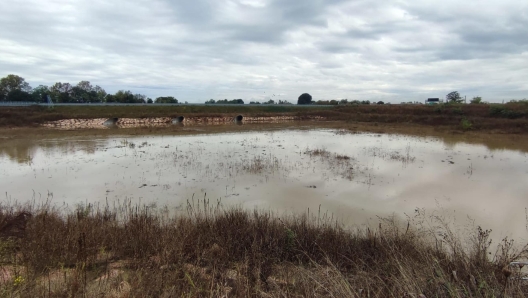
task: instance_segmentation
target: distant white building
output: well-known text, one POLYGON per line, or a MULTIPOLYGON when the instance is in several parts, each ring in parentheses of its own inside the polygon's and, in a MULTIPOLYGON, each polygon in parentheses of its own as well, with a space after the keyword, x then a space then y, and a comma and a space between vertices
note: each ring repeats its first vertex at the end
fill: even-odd
POLYGON ((425 102, 425 104, 436 104, 443 103, 443 100, 441 100, 438 98, 428 98, 425 102))

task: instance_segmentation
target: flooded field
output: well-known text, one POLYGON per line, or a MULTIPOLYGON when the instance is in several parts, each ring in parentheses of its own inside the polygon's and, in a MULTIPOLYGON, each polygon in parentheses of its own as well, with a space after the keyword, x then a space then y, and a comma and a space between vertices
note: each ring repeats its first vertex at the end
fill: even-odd
POLYGON ((183 210, 188 200, 207 198, 214 202, 218 200, 225 205, 235 204, 250 208, 256 207, 279 212, 322 212, 339 218, 347 224, 363 224, 376 221, 377 216, 394 215, 404 219, 420 209, 447 216, 463 225, 470 223, 493 229, 495 239, 509 236, 519 240, 526 239, 528 179, 528 156, 524 151, 503 149, 492 150, 483 145, 451 142, 432 137, 417 137, 393 134, 359 133, 338 129, 320 128, 302 129, 292 128, 263 131, 250 131, 208 133, 205 126, 199 134, 171 135, 152 134, 90 137, 71 135, 5 140, 0 143, 0 186, 5 202, 49 202, 72 209, 79 204, 106 203, 129 201, 183 210))

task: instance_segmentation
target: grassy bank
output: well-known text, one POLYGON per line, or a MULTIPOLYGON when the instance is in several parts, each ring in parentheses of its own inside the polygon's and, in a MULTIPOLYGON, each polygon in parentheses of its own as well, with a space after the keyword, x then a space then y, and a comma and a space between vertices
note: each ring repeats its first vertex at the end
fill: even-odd
MULTIPOLYGON (((406 124, 412 124, 465 131, 491 131, 513 133, 528 133, 528 105, 524 104, 468 105, 461 104, 459 105, 371 105, 347 106, 339 106, 330 112, 326 111, 319 112, 319 114, 323 113, 327 113, 331 119, 352 122, 406 124)), ((315 112, 307 111, 310 113, 317 113, 315 112)))
POLYGON ((128 204, 114 207, 82 207, 69 211, 48 207, 2 206, 0 210, 1 262, 0 296, 9 297, 176 297, 406 297, 526 297, 528 286, 519 280, 519 272, 505 265, 526 255, 526 251, 515 252, 510 241, 504 241, 496 249, 490 249, 489 232, 478 228, 466 239, 459 239, 443 219, 419 212, 403 226, 390 219, 381 220, 378 229, 345 229, 327 214, 308 212, 302 215, 278 216, 262 211, 248 211, 237 208, 226 208, 202 200, 198 203, 188 203, 186 210, 172 216, 167 209, 132 206, 128 204))
POLYGON ((418 105, 355 105, 328 107, 305 107, 274 105, 264 106, 237 105, 229 106, 147 106, 60 106, 50 109, 43 107, 0 107, 0 127, 18 127, 39 125, 47 121, 52 121, 64 119, 100 118, 114 117, 121 118, 175 117, 181 115, 189 117, 196 116, 208 117, 241 115, 250 116, 268 116, 289 115, 301 118, 308 116, 321 116, 328 120, 335 120, 360 123, 370 123, 413 124, 466 131, 470 130, 515 133, 528 133, 528 104, 497 104, 461 105, 438 105, 434 106, 418 105))
POLYGON ((190 106, 153 106, 143 105, 141 106, 58 106, 51 109, 42 106, 22 107, 0 107, 0 126, 28 126, 41 124, 47 121, 53 121, 65 119, 80 119, 103 118, 138 118, 161 117, 174 117, 183 115, 188 117, 193 116, 207 116, 214 117, 228 115, 236 115, 240 114, 258 116, 287 115, 294 115, 298 113, 302 113, 308 109, 319 111, 333 109, 328 107, 314 107, 306 108, 294 106, 274 105, 260 105, 256 106, 250 105, 214 106, 216 105, 190 106))

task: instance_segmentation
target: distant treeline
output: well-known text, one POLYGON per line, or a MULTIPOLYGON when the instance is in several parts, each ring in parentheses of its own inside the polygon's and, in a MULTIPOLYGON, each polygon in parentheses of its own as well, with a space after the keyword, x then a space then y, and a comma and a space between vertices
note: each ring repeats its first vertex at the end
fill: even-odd
POLYGON ((142 94, 134 94, 130 91, 120 90, 113 94, 108 94, 103 88, 98 85, 94 86, 88 81, 82 81, 75 85, 68 83, 58 82, 51 86, 39 85, 38 87, 32 88, 22 77, 12 74, 0 79, 0 101, 46 102, 48 95, 56 103, 100 103, 104 102, 113 103, 178 103, 177 99, 171 96, 159 97, 154 100, 142 94))
MULTIPOLYGON (((237 99, 229 100, 228 99, 220 100, 215 101, 214 99, 211 99, 207 101, 206 100, 205 104, 242 104, 246 103, 241 99, 237 99)), ((285 100, 282 100, 276 101, 269 99, 271 100, 269 100, 265 102, 250 101, 250 103, 248 104, 255 105, 260 105, 258 104, 269 105, 277 104, 284 105, 291 105, 292 103, 285 100)))
MULTIPOLYGON (((340 100, 320 100, 313 102, 312 103, 312 104, 319 105, 369 105, 372 103, 368 100, 362 100, 364 101, 354 100, 348 101, 348 99, 344 99, 340 100)), ((376 103, 379 104, 384 104, 384 102, 380 101, 376 103)))
MULTIPOLYGON (((128 90, 120 90, 113 94, 109 94, 101 87, 97 85, 93 86, 89 81, 81 81, 75 85, 69 83, 58 82, 51 86, 40 85, 33 88, 21 77, 17 75, 12 74, 0 79, 0 101, 27 102, 46 102, 49 95, 54 103, 170 103, 175 104, 179 103, 175 97, 171 96, 166 96, 158 97, 154 100, 142 94, 135 94, 128 90)), ((312 96, 307 93, 303 93, 298 99, 297 104, 302 105, 355 105, 386 104, 382 101, 375 102, 343 99, 339 100, 323 100, 313 101, 312 96)), ((465 101, 457 91, 453 91, 446 95, 445 103, 464 103, 465 101)), ((240 99, 227 100, 229 99, 218 100, 210 99, 204 104, 244 104, 244 100, 240 99)), ((281 100, 275 101, 271 99, 265 102, 252 101, 248 104, 256 105, 261 104, 270 105, 274 104, 283 105, 291 105, 292 103, 286 100, 281 100)), ((487 104, 479 95, 470 100, 469 104, 487 104)), ((515 103, 526 104, 528 101, 526 98, 519 100, 511 100, 507 103, 515 103)), ((420 102, 401 102, 401 104, 423 104, 420 102)))
POLYGON ((215 101, 214 99, 211 99, 207 101, 206 100, 205 104, 244 104, 244 102, 242 99, 238 99, 228 100, 229 99, 219 100, 215 101))
POLYGON ((292 103, 286 100, 281 100, 277 101, 277 102, 271 99, 269 101, 263 102, 251 101, 250 104, 256 104, 271 105, 275 104, 284 105, 291 105, 292 103))

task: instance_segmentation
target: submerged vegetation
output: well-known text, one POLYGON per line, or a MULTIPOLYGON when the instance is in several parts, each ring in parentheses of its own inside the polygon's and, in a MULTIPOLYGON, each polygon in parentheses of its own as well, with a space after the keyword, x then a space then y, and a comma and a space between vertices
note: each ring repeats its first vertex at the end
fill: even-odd
POLYGON ((509 263, 526 257, 526 248, 516 250, 512 241, 505 239, 495 249, 489 238, 489 231, 476 226, 471 234, 459 237, 446 218, 427 215, 424 210, 419 210, 403 224, 392 218, 381 219, 376 229, 365 228, 347 229, 329 214, 308 210, 305 214, 280 216, 264 211, 249 211, 234 207, 223 207, 220 202, 212 203, 205 199, 188 202, 185 210, 177 211, 151 206, 136 206, 126 203, 110 206, 84 205, 70 211, 49 206, 4 205, 0 207, 0 256, 2 264, 0 275, 0 296, 47 297, 171 297, 185 294, 190 297, 269 297, 302 296, 339 297, 524 297, 528 287, 522 280, 523 274, 509 263))

